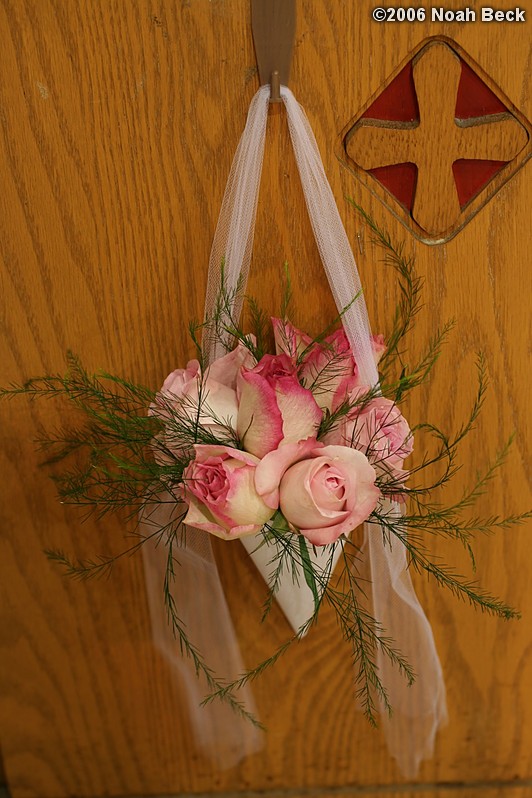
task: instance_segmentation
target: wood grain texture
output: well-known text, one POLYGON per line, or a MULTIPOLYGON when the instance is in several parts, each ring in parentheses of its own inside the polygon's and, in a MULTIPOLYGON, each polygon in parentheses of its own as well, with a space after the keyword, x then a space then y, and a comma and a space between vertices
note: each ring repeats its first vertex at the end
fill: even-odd
MULTIPOLYGON (((349 788, 340 792, 328 793, 320 793, 319 798, 368 798, 372 796, 384 798, 529 798, 532 794, 532 788, 509 785, 502 785, 498 787, 488 787, 484 786, 453 787, 440 789, 436 788, 425 789, 384 791, 376 790, 367 791, 363 790, 350 791, 349 788)), ((264 798, 268 798, 267 794, 264 798)))
MULTIPOLYGON (((530 798, 532 791, 532 786, 518 784, 482 785, 477 784, 468 786, 452 785, 439 787, 438 785, 417 785, 409 789, 379 788, 340 787, 333 791, 311 790, 302 792, 298 790, 246 793, 246 798, 418 798, 530 798)), ((180 794, 180 798, 210 798, 212 793, 180 794)), ((221 798, 240 798, 241 793, 233 792, 218 794, 221 798)), ((172 798, 172 796, 156 796, 153 798, 172 798)))
MULTIPOLYGON (((89 368, 103 368, 154 386, 192 354, 185 323, 202 312, 209 249, 229 167, 257 81, 246 0, 137 0, 1 0, 0 29, 3 51, 0 75, 0 222, 2 321, 1 383, 63 368, 65 349, 76 350, 89 368)), ((2 406, 2 471, 0 735, 8 780, 14 798, 113 795, 400 784, 402 780, 381 739, 354 709, 348 655, 330 615, 254 687, 260 714, 269 729, 263 749, 232 768, 215 768, 193 742, 182 695, 152 643, 141 561, 124 561, 111 580, 82 585, 65 580, 41 555, 45 547, 61 548, 80 556, 121 550, 125 525, 118 519, 80 521, 77 511, 59 506, 32 444, 39 426, 58 424, 65 409, 21 401, 2 406)), ((529 46, 524 25, 377 25, 370 21, 371 4, 300 2, 291 86, 309 116, 360 267, 375 331, 388 332, 397 289, 367 234, 342 198, 350 194, 415 255, 425 282, 424 307, 410 342, 412 360, 439 324, 454 316, 458 323, 432 385, 419 392, 406 409, 411 421, 428 418, 456 430, 473 398, 475 350, 485 351, 492 386, 481 422, 462 452, 464 486, 514 431, 517 436, 505 471, 492 483, 479 509, 487 514, 517 512, 529 504, 529 374, 526 297, 530 297, 529 166, 520 171, 453 241, 430 248, 418 243, 338 162, 335 156, 339 132, 415 46, 428 35, 444 34, 457 40, 527 116, 531 117, 529 46)), ((522 529, 477 542, 478 572, 485 584, 525 611, 525 621, 508 624, 479 615, 420 578, 415 583, 433 627, 446 677, 451 721, 439 738, 434 759, 422 767, 420 782, 509 781, 532 778, 532 651, 527 617, 531 604, 529 531, 522 529)), ((283 260, 290 261, 295 279, 295 323, 316 332, 332 316, 333 306, 311 234, 282 111, 271 112, 250 289, 271 312, 277 308, 283 260)), ((277 607, 257 634, 264 590, 242 546, 215 546, 246 661, 250 666, 288 636, 288 627, 277 607)), ((451 556, 439 542, 436 553, 451 556)))

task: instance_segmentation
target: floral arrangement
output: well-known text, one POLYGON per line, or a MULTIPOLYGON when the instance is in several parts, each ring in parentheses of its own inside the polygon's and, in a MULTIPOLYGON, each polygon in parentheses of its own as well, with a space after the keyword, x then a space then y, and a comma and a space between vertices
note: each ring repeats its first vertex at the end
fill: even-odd
MULTIPOLYGON (((154 452, 160 462, 185 461, 178 486, 188 510, 183 523, 229 540, 257 533, 279 512, 292 534, 302 535, 313 546, 332 544, 370 517, 390 483, 396 484, 406 475, 400 466, 412 448, 410 429, 391 399, 371 397, 371 387, 358 385, 357 370, 343 329, 318 342, 296 329, 288 320, 273 319, 276 354, 261 354, 254 336, 211 364, 203 373, 198 359, 170 373, 149 412, 163 421, 165 431, 154 452), (213 441, 193 444, 191 451, 186 428, 190 422, 201 427, 213 441), (379 470, 381 487, 376 484, 379 470)), ((376 358, 384 347, 380 338, 375 341, 376 358)))
POLYGON ((68 374, 33 379, 2 391, 3 396, 65 396, 81 413, 84 423, 43 441, 50 465, 71 457, 73 464, 54 475, 62 501, 104 513, 126 508, 133 516, 164 499, 177 508, 171 522, 147 533, 138 531, 134 544, 120 555, 76 563, 59 551, 46 552, 73 576, 86 578, 106 573, 118 557, 135 552, 151 540, 166 546, 168 564, 163 593, 171 626, 183 649, 206 678, 210 692, 206 700, 223 699, 254 721, 234 692, 279 659, 290 643, 307 632, 326 602, 334 608, 343 635, 352 645, 358 698, 372 723, 378 702, 390 708, 385 685, 375 663, 375 651, 384 652, 411 683, 415 674, 388 634, 400 636, 402 630, 384 629, 364 606, 364 586, 359 575, 359 541, 354 530, 364 522, 390 546, 396 541, 405 547, 411 565, 481 609, 509 619, 517 615, 514 609, 431 557, 425 538, 432 535, 445 536, 464 545, 473 558, 471 544, 475 534, 520 523, 528 514, 484 519, 465 515, 504 460, 506 448, 456 503, 446 505, 432 496, 455 476, 457 447, 473 427, 481 408, 486 382, 482 357, 478 362, 479 386, 468 420, 451 436, 426 422, 410 425, 399 409, 407 394, 428 378, 451 324, 437 334, 418 363, 408 369, 401 344, 420 305, 420 283, 411 260, 365 215, 373 236, 398 274, 402 296, 386 341, 381 334, 371 339, 381 377, 380 386, 368 386, 362 382, 339 316, 323 333, 313 337, 294 326, 287 316, 291 293, 288 270, 281 314, 270 322, 254 301, 248 299, 249 331, 232 316, 235 297, 225 289, 223 280, 214 315, 204 323, 189 326, 197 357, 171 373, 158 392, 106 373, 92 375, 70 354, 68 374), (179 546, 185 545, 188 526, 227 540, 256 535, 258 545, 270 549, 271 573, 263 620, 267 615, 283 573, 302 574, 315 609, 304 625, 269 658, 230 683, 215 676, 182 623, 171 593, 179 546), (205 341, 226 341, 232 339, 225 354, 209 364, 204 359, 205 341), (420 463, 409 468, 408 461, 418 437, 433 439, 420 463), (427 485, 422 475, 438 473, 427 485), (332 580, 332 570, 338 559, 341 564, 332 580))

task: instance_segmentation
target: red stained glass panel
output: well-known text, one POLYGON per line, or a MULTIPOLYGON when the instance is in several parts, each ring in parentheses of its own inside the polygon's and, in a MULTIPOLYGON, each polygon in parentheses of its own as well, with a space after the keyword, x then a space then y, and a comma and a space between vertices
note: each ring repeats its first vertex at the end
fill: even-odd
POLYGON ((453 173, 460 203, 462 207, 484 188, 487 184, 507 163, 503 161, 479 160, 475 160, 459 159, 453 165, 453 173))
MULTIPOLYGON (((414 83, 412 62, 409 62, 364 113, 362 118, 399 122, 419 122, 419 111, 414 83)), ((455 114, 457 119, 468 119, 509 112, 504 104, 473 70, 470 66, 461 60, 461 75, 458 89, 455 114)), ((485 161, 460 159, 453 164, 453 173, 460 203, 462 207, 484 188, 506 163, 499 161, 485 161)), ((401 163, 373 169, 369 172, 410 212, 413 206, 418 167, 412 163, 401 163)))
POLYGON ((410 211, 412 210, 414 198, 417 175, 417 168, 415 164, 411 163, 401 163, 373 169, 369 171, 404 207, 410 211))
POLYGON ((362 118, 367 118, 391 121, 408 122, 419 120, 419 112, 413 77, 412 62, 409 62, 363 114, 362 118))
POLYGON ((461 60, 461 76, 458 88, 455 115, 459 119, 467 119, 508 112, 506 107, 469 65, 461 60))

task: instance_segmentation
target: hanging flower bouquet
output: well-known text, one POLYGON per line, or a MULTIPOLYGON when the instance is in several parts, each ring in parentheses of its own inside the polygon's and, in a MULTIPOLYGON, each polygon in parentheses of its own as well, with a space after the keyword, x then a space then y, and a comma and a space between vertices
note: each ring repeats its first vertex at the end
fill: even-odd
MULTIPOLYGON (((84 423, 43 442, 53 464, 72 457, 74 465, 55 476, 61 500, 102 513, 125 509, 137 519, 136 540, 123 554, 143 549, 145 566, 155 545, 166 554, 162 587, 170 628, 208 690, 205 701, 222 700, 243 716, 257 722, 242 698, 242 688, 277 660, 291 643, 305 635, 325 605, 330 605, 352 650, 358 700, 371 723, 380 711, 390 750, 407 776, 414 776, 421 759, 431 754, 435 733, 446 718, 445 686, 431 627, 416 596, 407 566, 429 574, 442 586, 481 609, 509 619, 518 613, 432 556, 426 541, 432 535, 454 539, 470 552, 473 535, 518 524, 530 514, 484 518, 465 515, 504 460, 506 449, 459 500, 446 505, 436 495, 455 477, 458 446, 473 427, 482 405, 486 384, 483 358, 478 361, 479 388, 468 419, 454 435, 447 435, 426 420, 411 426, 400 411, 406 395, 428 378, 450 325, 431 340, 422 359, 409 369, 401 344, 419 307, 420 282, 403 251, 360 210, 375 239, 398 274, 401 298, 387 340, 371 333, 357 268, 307 117, 286 85, 280 88, 309 217, 339 315, 325 331, 313 338, 289 322, 290 277, 279 316, 270 322, 254 300, 247 300, 249 324, 240 324, 240 314, 251 257, 271 87, 264 85, 255 93, 231 169, 211 253, 204 323, 189 326, 197 358, 170 374, 157 392, 106 373, 91 375, 70 355, 67 375, 46 377, 4 390, 0 395, 65 396, 81 413, 84 423), (186 589, 206 573, 210 603, 223 605, 223 593, 209 543, 211 535, 227 540, 240 539, 269 583, 262 621, 276 598, 296 632, 268 658, 230 682, 219 677, 208 663, 216 636, 225 661, 239 662, 232 624, 219 618, 204 634, 206 656, 194 640, 206 620, 189 610, 196 600, 186 589), (414 445, 424 453, 414 466, 407 464, 414 445)), ((59 551, 47 552, 73 576, 85 578, 108 572, 117 556, 76 563, 59 551)))
POLYGON ((104 513, 124 508, 149 520, 149 508, 168 501, 175 510, 168 525, 143 526, 133 546, 117 556, 76 563, 57 550, 46 553, 74 576, 84 578, 104 574, 120 556, 134 552, 152 540, 168 549, 164 595, 170 623, 183 648, 206 678, 211 692, 207 699, 221 698, 253 720, 234 692, 280 657, 289 644, 306 633, 325 603, 333 606, 344 637, 351 643, 356 669, 357 694, 371 722, 379 705, 391 709, 375 654, 385 655, 410 683, 415 676, 400 650, 401 629, 387 629, 365 606, 363 581, 359 573, 361 540, 355 531, 360 524, 386 548, 404 547, 411 565, 479 608, 507 618, 518 615, 512 608, 432 559, 422 535, 442 535, 462 543, 471 554, 472 536, 521 522, 528 514, 503 518, 464 518, 463 511, 473 504, 504 459, 506 449, 461 499, 449 506, 434 501, 432 494, 453 479, 457 446, 471 430, 481 408, 486 383, 482 358, 478 362, 479 386, 470 416, 458 433, 451 437, 426 422, 411 428, 399 408, 409 391, 427 380, 450 326, 437 335, 418 364, 408 370, 399 346, 419 306, 420 283, 410 262, 366 216, 376 242, 385 248, 388 262, 398 271, 402 296, 387 343, 381 335, 372 338, 373 355, 381 374, 380 388, 363 383, 342 326, 313 337, 293 326, 287 316, 290 297, 289 274, 281 316, 269 321, 253 300, 248 300, 251 331, 245 331, 231 315, 236 297, 222 285, 213 315, 202 325, 192 323, 190 329, 198 357, 170 374, 157 392, 109 374, 88 375, 76 357, 70 355, 67 375, 37 378, 1 391, 1 396, 64 396, 80 410, 86 423, 42 442, 52 464, 73 456, 75 465, 54 475, 62 501, 104 513), (185 546, 189 527, 226 540, 252 538, 247 550, 266 549, 269 566, 269 591, 263 621, 285 573, 312 598, 311 611, 292 637, 271 658, 229 683, 218 680, 190 638, 171 595, 179 547, 185 546), (420 432, 429 432, 436 445, 414 468, 405 464, 420 432), (205 343, 231 340, 224 355, 207 365, 204 358, 205 343), (423 484, 423 473, 440 473, 430 484, 423 484), (338 560, 342 563, 333 581, 331 572, 338 560), (398 649, 388 635, 399 637, 398 649))

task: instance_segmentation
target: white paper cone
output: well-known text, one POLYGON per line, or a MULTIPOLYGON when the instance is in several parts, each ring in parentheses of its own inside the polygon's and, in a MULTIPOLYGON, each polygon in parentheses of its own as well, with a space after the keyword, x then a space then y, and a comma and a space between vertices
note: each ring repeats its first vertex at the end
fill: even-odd
MULTIPOLYGON (((298 579, 294 579, 291 568, 285 570, 278 582, 278 589, 275 593, 275 597, 290 624, 296 633, 314 613, 314 600, 312 592, 306 582, 302 567, 297 565, 298 579)), ((273 545, 263 544, 263 536, 257 535, 241 538, 242 543, 265 581, 268 585, 275 568, 273 545)), ((335 548, 330 566, 331 552, 329 547, 315 548, 308 545, 309 557, 319 573, 328 569, 332 573, 342 551, 342 547, 339 543, 335 548)))

